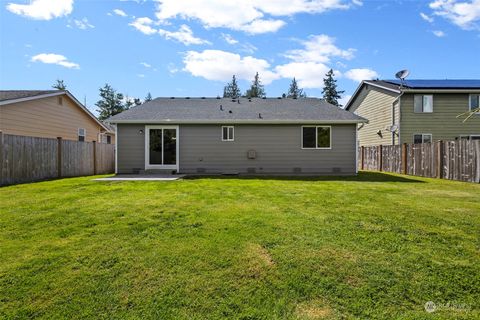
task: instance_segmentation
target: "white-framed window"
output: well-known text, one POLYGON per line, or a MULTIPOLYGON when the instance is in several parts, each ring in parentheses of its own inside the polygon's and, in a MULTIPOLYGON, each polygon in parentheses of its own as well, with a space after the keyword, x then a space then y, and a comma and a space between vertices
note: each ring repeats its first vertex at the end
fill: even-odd
POLYGON ((471 111, 480 108, 480 94, 470 94, 469 99, 469 110, 471 111))
POLYGON ((433 142, 432 141, 432 134, 414 134, 413 139, 414 144, 429 143, 433 142))
POLYGON ((432 113, 433 111, 433 95, 414 95, 414 112, 417 113, 432 113))
POLYGON ((234 126, 222 126, 222 141, 234 141, 234 126))
POLYGON ((302 149, 331 149, 332 142, 331 126, 301 126, 301 135, 302 139, 301 144, 302 149))
POLYGON ((458 137, 462 140, 480 140, 480 134, 476 135, 461 135, 458 137))
POLYGON ((81 142, 85 141, 86 135, 86 129, 82 128, 79 128, 78 131, 78 141, 83 141, 81 142))

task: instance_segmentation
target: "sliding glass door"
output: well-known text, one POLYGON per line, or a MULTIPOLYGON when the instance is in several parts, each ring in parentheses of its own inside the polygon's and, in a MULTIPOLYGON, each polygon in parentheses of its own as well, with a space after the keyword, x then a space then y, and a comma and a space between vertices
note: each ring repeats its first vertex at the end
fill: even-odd
POLYGON ((145 144, 146 149, 145 156, 145 169, 178 169, 177 159, 178 151, 177 134, 178 136, 178 127, 168 126, 146 126, 145 135, 146 139, 145 144))

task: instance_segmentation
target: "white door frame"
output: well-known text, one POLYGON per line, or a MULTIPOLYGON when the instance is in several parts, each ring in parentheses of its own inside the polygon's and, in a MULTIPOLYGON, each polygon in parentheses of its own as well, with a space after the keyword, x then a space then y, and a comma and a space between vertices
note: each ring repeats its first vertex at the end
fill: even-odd
MULTIPOLYGON (((145 128, 145 170, 152 169, 160 169, 175 170, 179 171, 179 126, 165 125, 146 125, 145 128), (167 165, 149 164, 150 155, 149 157, 150 149, 150 129, 176 129, 176 164, 172 165, 167 165)), ((163 145, 164 140, 163 139, 163 133, 162 136, 162 162, 163 160, 163 154, 164 150, 163 145)))

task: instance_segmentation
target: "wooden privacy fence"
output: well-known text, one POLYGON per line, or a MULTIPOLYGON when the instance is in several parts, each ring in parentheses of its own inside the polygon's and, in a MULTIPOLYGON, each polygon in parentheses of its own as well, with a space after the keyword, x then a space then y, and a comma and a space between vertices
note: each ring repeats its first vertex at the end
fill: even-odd
POLYGON ((359 169, 364 170, 375 170, 427 177, 431 177, 471 182, 480 182, 480 140, 459 140, 457 141, 439 141, 431 143, 417 144, 407 144, 391 146, 374 146, 360 147, 359 151, 358 162, 359 169))
POLYGON ((84 142, 64 140, 60 138, 56 139, 33 137, 11 135, 0 133, 0 185, 6 185, 36 181, 64 177, 85 176, 89 175, 113 173, 115 169, 115 154, 114 145, 91 142, 84 142))

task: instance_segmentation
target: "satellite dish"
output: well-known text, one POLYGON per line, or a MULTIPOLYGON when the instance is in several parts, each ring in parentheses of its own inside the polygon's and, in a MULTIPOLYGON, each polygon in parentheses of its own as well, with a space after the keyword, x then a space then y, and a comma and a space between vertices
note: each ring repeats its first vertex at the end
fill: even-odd
POLYGON ((395 76, 398 79, 403 80, 409 75, 409 71, 405 69, 406 70, 402 70, 396 73, 395 76))
POLYGON ((402 88, 403 87, 405 78, 409 75, 409 71, 405 69, 406 70, 402 70, 396 73, 395 76, 398 80, 399 78, 401 83, 400 88, 402 88))

